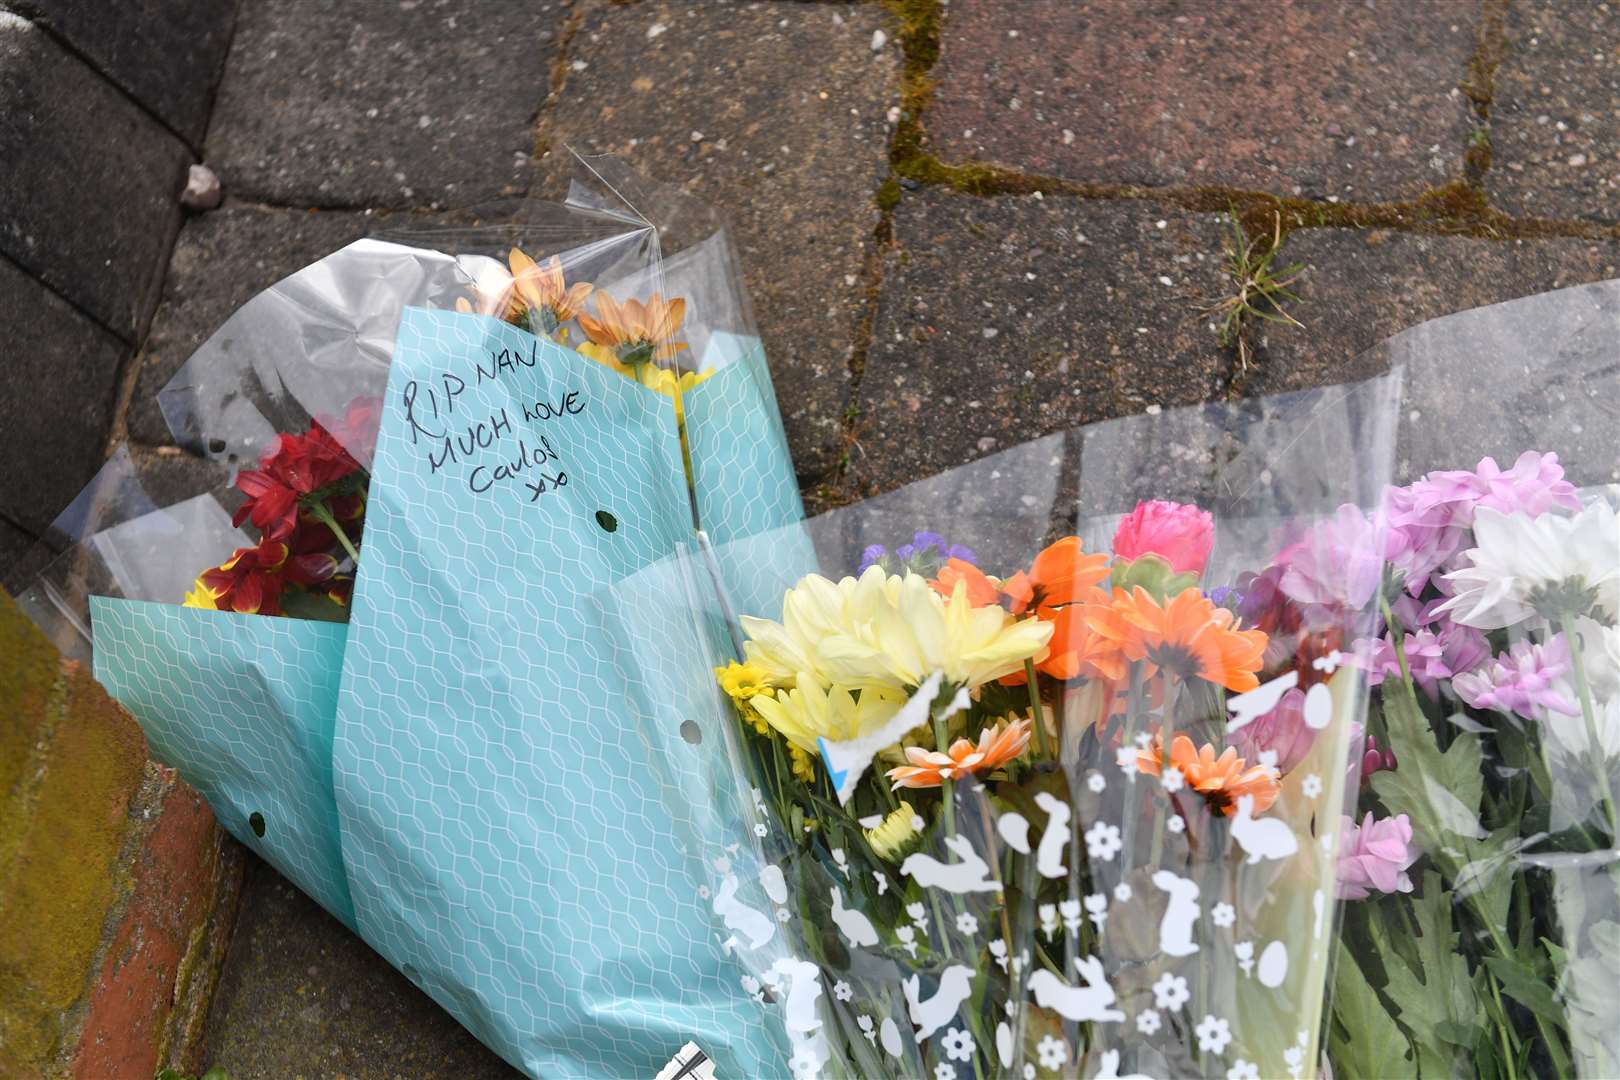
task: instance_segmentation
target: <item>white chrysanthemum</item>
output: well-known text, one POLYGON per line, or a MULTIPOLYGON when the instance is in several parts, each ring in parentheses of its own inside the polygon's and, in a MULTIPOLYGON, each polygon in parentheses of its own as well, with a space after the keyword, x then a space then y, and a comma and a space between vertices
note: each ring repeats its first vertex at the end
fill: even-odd
POLYGON ((1620 694, 1620 627, 1600 623, 1590 618, 1577 619, 1573 628, 1576 640, 1569 641, 1571 650, 1580 649, 1593 696, 1599 700, 1607 700, 1620 694))
POLYGON ((1456 622, 1488 630, 1515 625, 1538 614, 1537 606, 1557 605, 1559 597, 1570 598, 1576 589, 1588 591, 1592 600, 1611 622, 1620 608, 1620 522, 1607 502, 1596 502, 1572 517, 1550 512, 1532 518, 1524 514, 1504 514, 1484 506, 1476 512, 1474 527, 1475 546, 1465 553, 1467 565, 1446 575, 1455 595, 1438 610, 1449 613, 1456 622))

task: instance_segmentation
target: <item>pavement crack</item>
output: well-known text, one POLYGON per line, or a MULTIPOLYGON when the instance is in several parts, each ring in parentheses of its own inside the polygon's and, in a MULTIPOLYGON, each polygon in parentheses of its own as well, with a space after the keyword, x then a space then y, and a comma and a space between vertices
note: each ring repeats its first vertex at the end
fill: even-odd
POLYGON ((551 140, 550 129, 554 111, 565 90, 572 59, 572 45, 584 23, 585 14, 582 7, 576 7, 566 18, 558 31, 558 43, 549 74, 549 93, 536 112, 534 127, 533 159, 537 164, 551 153, 551 140))
POLYGON ((1508 0, 1484 0, 1475 48, 1471 57, 1467 75, 1459 87, 1469 99, 1474 115, 1474 125, 1464 157, 1465 181, 1476 188, 1482 186, 1484 176, 1491 166, 1493 151, 1491 125, 1495 91, 1495 77, 1506 51, 1505 22, 1508 0))

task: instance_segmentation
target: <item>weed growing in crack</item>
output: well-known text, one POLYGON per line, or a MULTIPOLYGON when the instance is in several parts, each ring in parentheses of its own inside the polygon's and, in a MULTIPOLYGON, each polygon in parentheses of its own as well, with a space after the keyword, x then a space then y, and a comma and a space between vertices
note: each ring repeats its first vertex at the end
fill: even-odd
POLYGON ((1204 312, 1219 319, 1219 341, 1225 347, 1236 347, 1242 370, 1246 371, 1250 352, 1248 329, 1256 318, 1302 328, 1302 324, 1283 308, 1284 302, 1298 303, 1299 299, 1290 289, 1304 270, 1303 264, 1295 263, 1277 270, 1272 265, 1280 247, 1281 235, 1281 214, 1274 212, 1274 228, 1270 243, 1263 247, 1249 240, 1236 213, 1229 212, 1232 229, 1232 241, 1226 248, 1225 271, 1235 288, 1232 293, 1204 312))

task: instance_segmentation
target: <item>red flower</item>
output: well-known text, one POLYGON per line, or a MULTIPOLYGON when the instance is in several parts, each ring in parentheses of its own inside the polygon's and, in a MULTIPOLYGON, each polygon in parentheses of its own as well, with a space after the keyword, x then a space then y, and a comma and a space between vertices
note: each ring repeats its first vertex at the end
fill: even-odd
POLYGON ((322 584, 333 578, 339 566, 339 559, 330 553, 336 542, 335 535, 328 526, 311 518, 307 514, 301 517, 298 528, 290 541, 290 552, 286 566, 287 579, 293 584, 308 587, 322 584))
POLYGON ((341 445, 357 458, 369 460, 373 455, 384 404, 381 396, 362 396, 351 401, 342 418, 324 425, 341 445))
POLYGON ((249 614, 277 615, 281 613, 280 598, 287 581, 286 567, 289 553, 288 545, 266 538, 258 546, 238 548, 224 564, 203 573, 198 581, 213 597, 217 608, 249 614))
POLYGON ((359 469, 358 463, 326 429, 316 422, 304 436, 280 435, 261 459, 261 469, 244 471, 237 478, 237 487, 248 497, 232 518, 237 526, 249 517, 267 539, 286 540, 297 526, 300 500, 350 475, 359 469))
POLYGON ((355 582, 353 575, 344 575, 332 578, 327 584, 325 596, 342 607, 347 607, 351 601, 355 582))

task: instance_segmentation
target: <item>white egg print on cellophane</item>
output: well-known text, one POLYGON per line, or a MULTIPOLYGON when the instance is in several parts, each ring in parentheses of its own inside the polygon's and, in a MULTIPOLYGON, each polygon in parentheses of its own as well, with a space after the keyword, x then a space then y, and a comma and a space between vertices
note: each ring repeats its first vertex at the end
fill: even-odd
MULTIPOLYGON (((1319 736, 1309 754, 1284 776, 1274 804, 1257 813, 1252 795, 1239 795, 1223 814, 1213 814, 1176 768, 1145 772, 1139 761, 1163 732, 1163 712, 1143 711, 1137 731, 1106 760, 1083 760, 1068 746, 1053 791, 1036 791, 1023 811, 975 780, 956 785, 952 821, 929 830, 935 841, 885 869, 861 871, 844 846, 788 845, 762 791, 753 789, 747 841, 728 844, 709 858, 715 882, 702 890, 722 925, 716 945, 740 965, 742 987, 764 1008, 776 1011, 794 1077, 882 1075, 949 1080, 985 1077, 1306 1077, 1314 1074, 1320 1006, 1304 999, 1321 993, 1331 941, 1332 876, 1348 761, 1348 708, 1358 677, 1336 652, 1313 663, 1318 678, 1304 696, 1304 722, 1319 736), (798 851, 773 863, 766 852, 798 851), (868 911, 885 904, 895 918, 868 911)), ((1228 734, 1268 712, 1302 680, 1290 672, 1225 701, 1228 734)), ((852 771, 858 776, 877 754, 872 746, 852 771)), ((1275 766, 1274 755, 1263 751, 1257 764, 1275 766)), ((808 838, 819 826, 799 822, 808 838)))

